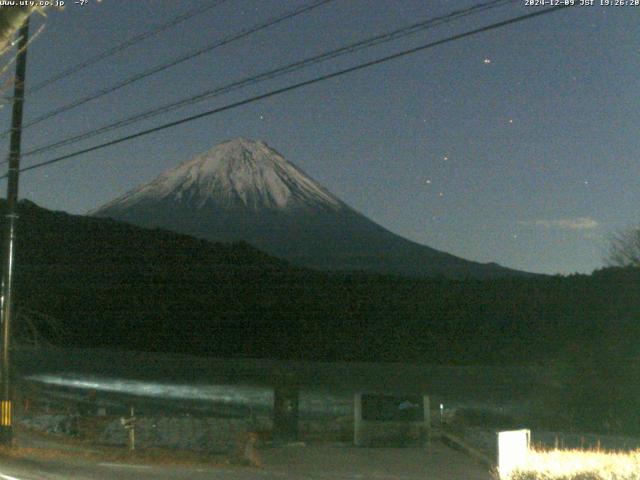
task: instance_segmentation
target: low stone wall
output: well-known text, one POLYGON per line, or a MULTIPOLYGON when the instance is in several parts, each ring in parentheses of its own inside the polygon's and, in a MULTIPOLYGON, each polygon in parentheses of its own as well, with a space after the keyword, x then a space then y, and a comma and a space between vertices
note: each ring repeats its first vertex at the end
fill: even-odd
POLYGON ((78 435, 79 428, 78 421, 78 416, 60 413, 58 414, 47 414, 27 416, 16 416, 14 419, 15 423, 30 429, 52 434, 58 434, 72 436, 78 435))
MULTIPOLYGON (((135 440, 137 448, 170 448, 213 453, 228 453, 236 450, 239 444, 249 430, 250 424, 248 420, 182 416, 180 417, 142 417, 137 419, 135 426, 135 440)), ((118 446, 124 446, 128 444, 128 431, 123 428, 120 419, 115 419, 108 424, 97 440, 100 444, 118 446)))
MULTIPOLYGON (((261 440, 270 440, 273 423, 271 417, 261 416, 250 419, 227 419, 223 418, 183 416, 179 417, 142 417, 137 419, 135 429, 136 448, 171 448, 214 453, 226 453, 234 451, 247 433, 252 431, 260 434, 261 440)), ((304 419, 299 420, 299 438, 304 441, 321 440, 336 440, 349 441, 353 439, 353 417, 341 417, 340 418, 304 419)), ((128 443, 128 434, 117 417, 108 423, 96 440, 99 444, 125 447, 128 443)))

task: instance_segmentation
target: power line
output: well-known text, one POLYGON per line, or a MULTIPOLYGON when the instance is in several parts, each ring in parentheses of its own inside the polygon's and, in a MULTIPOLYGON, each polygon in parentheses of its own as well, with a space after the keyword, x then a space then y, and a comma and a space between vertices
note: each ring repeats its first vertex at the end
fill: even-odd
MULTIPOLYGON (((20 169, 21 172, 37 169, 53 164, 87 153, 95 151, 124 142, 206 117, 291 91, 383 63, 471 36, 565 9, 573 5, 562 5, 557 7, 552 7, 491 24, 487 26, 451 36, 444 39, 429 43, 370 61, 312 79, 300 82, 211 110, 129 135, 97 145, 48 160, 20 169)), ((0 179, 7 178, 6 173, 0 179)))
POLYGON ((518 0, 494 0, 489 2, 479 4, 441 16, 421 21, 405 27, 381 34, 317 55, 256 75, 250 76, 229 84, 202 92, 198 94, 115 122, 97 129, 86 131, 56 142, 44 145, 24 153, 23 156, 30 156, 75 143, 129 125, 190 105, 201 102, 238 89, 282 76, 321 62, 410 35, 425 29, 431 28, 464 17, 517 1, 518 0))
MULTIPOLYGON (((97 91, 79 99, 50 111, 25 124, 23 130, 78 107, 91 101, 116 91, 131 84, 156 74, 218 48, 251 35, 257 32, 317 8, 335 0, 318 0, 310 5, 296 9, 278 17, 218 40, 211 44, 181 56, 167 63, 156 66, 150 69, 132 76, 112 86, 97 91)), ((0 136, 2 138, 9 134, 11 131, 5 131, 0 136)))
POLYGON ((226 2, 228 0, 219 0, 188 11, 160 25, 154 29, 135 36, 112 48, 100 53, 53 76, 28 90, 27 95, 34 93, 44 88, 49 86, 53 83, 70 76, 81 70, 101 61, 122 51, 140 42, 158 34, 193 17, 204 13, 226 2))

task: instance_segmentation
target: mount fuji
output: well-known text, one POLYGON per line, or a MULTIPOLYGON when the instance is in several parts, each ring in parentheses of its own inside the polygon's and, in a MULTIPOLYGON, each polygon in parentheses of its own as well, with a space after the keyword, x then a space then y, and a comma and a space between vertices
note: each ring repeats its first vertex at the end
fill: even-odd
POLYGON ((326 270, 358 271, 415 276, 443 276, 457 278, 487 278, 525 274, 493 263, 484 264, 466 260, 405 239, 387 230, 351 208, 263 142, 239 138, 222 143, 212 149, 162 174, 152 181, 129 192, 89 213, 94 216, 111 218, 147 228, 161 228, 213 241, 244 241, 270 254, 287 260, 296 265, 326 270))

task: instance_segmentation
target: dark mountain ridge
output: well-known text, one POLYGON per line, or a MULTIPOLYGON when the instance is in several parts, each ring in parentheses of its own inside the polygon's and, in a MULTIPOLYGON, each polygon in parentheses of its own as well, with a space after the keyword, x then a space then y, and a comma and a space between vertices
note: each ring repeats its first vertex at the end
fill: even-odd
POLYGON ((640 283, 638 270, 606 271, 589 276, 478 280, 414 279, 383 275, 317 272, 292 266, 264 254, 245 244, 217 244, 161 230, 150 230, 107 219, 77 216, 44 210, 29 202, 21 202, 16 253, 16 306, 59 318, 65 345, 81 347, 103 347, 199 354, 220 357, 286 358, 324 360, 396 361, 448 363, 526 363, 553 358, 558 353, 601 341, 619 342, 638 337, 636 315, 640 308, 640 299, 636 293, 640 283))

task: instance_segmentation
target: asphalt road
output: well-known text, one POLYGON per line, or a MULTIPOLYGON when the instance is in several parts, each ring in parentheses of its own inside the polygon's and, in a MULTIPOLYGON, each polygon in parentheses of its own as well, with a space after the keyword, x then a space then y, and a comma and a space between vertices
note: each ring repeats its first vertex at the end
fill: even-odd
POLYGON ((476 463, 462 453, 435 442, 430 450, 418 448, 358 448, 347 445, 333 444, 320 444, 308 446, 296 446, 267 449, 260 452, 264 465, 260 467, 153 466, 133 463, 89 462, 78 459, 66 460, 35 460, 0 458, 0 480, 89 480, 116 479, 120 480, 149 479, 185 480, 214 479, 229 480, 262 479, 295 480, 306 479, 329 480, 423 480, 427 478, 431 480, 492 480, 486 468, 476 463))

